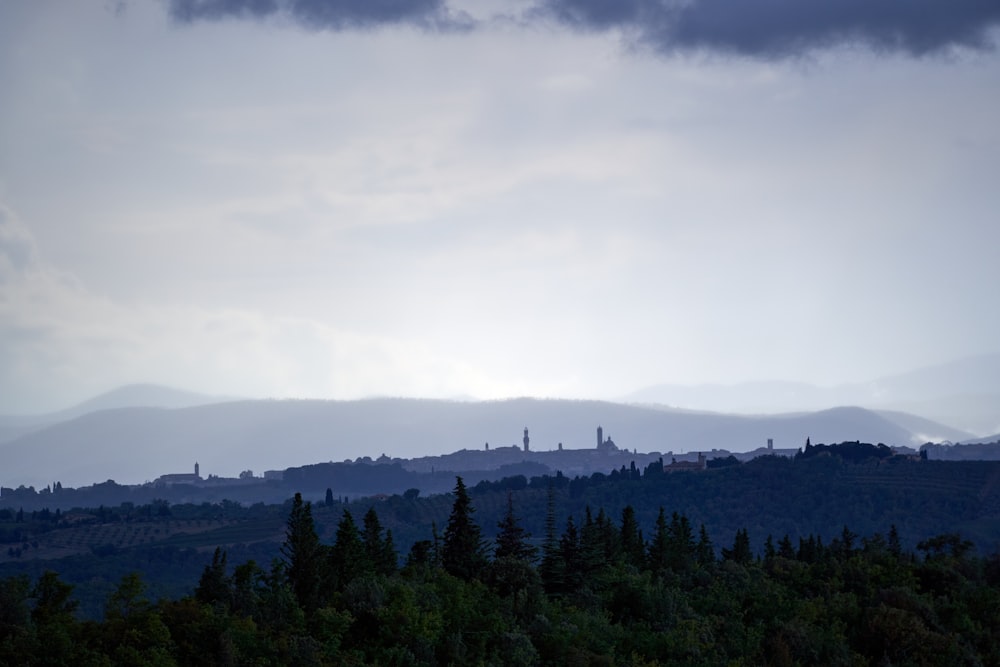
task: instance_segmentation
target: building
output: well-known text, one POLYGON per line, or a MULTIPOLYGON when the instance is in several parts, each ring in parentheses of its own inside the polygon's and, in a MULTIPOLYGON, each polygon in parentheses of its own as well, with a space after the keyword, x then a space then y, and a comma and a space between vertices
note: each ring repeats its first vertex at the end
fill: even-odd
POLYGON ((194 466, 194 473, 177 473, 161 475, 153 482, 156 485, 168 486, 178 484, 197 484, 203 481, 200 475, 200 468, 197 461, 194 466))
POLYGON ((677 461, 676 458, 672 458, 671 463, 664 465, 664 472, 695 471, 701 471, 706 469, 706 458, 704 454, 699 451, 697 461, 677 461))

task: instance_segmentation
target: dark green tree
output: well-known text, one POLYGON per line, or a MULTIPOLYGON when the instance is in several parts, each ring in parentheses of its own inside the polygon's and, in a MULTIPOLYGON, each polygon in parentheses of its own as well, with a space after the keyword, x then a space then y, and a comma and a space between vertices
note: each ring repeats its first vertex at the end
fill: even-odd
POLYGON ((480 529, 473 519, 474 509, 462 478, 456 476, 455 498, 444 536, 441 556, 443 568, 452 575, 465 580, 471 580, 477 578, 488 561, 480 529))
POLYGON ((334 542, 329 549, 328 570, 330 580, 333 590, 343 591, 350 582, 373 569, 373 562, 366 558, 366 549, 351 512, 344 508, 341 520, 338 524, 334 542))
POLYGON ((221 603, 230 604, 230 581, 226 574, 227 554, 221 547, 216 547, 211 564, 205 566, 197 587, 195 591, 195 598, 200 602, 207 604, 221 603))
POLYGON ((507 509, 503 518, 498 524, 499 531, 495 541, 495 547, 494 558, 498 560, 505 559, 512 559, 529 562, 533 562, 537 555, 537 548, 527 542, 530 536, 520 524, 514 512, 512 492, 508 491, 507 498, 507 509))
POLYGON ((542 548, 542 557, 539 566, 539 574, 546 592, 550 594, 557 594, 562 588, 565 571, 565 564, 563 560, 556 528, 555 501, 555 490, 553 485, 550 481, 547 491, 547 504, 545 522, 545 537, 542 548))
POLYGON ((383 538, 383 529, 375 510, 372 506, 363 517, 363 525, 362 538, 365 555, 374 573, 382 575, 389 575, 396 571, 398 564, 398 556, 395 551, 390 531, 383 538))
POLYGON ((665 516, 665 509, 661 506, 658 511, 658 515, 654 525, 654 531, 648 547, 647 556, 647 565, 654 575, 659 575, 667 571, 669 564, 669 531, 665 516))
POLYGON ((705 567, 715 564, 715 552, 713 543, 710 539, 705 525, 701 523, 699 534, 699 539, 696 548, 698 566, 705 567))
POLYGON ((286 523, 286 535, 281 551, 287 581, 296 599, 303 610, 310 613, 319 607, 323 576, 323 549, 316 532, 311 510, 311 503, 303 502, 300 492, 296 493, 293 500, 293 505, 286 523))
POLYGON ((584 558, 581 547, 579 534, 572 516, 568 516, 566 527, 560 539, 560 550, 564 571, 562 592, 572 592, 578 590, 584 579, 584 558))
POLYGON ((639 569, 644 568, 645 554, 645 545, 641 530, 639 528, 634 509, 630 504, 623 509, 620 530, 620 541, 622 552, 625 562, 639 569))
POLYGON ((737 530, 732 549, 722 549, 722 555, 724 560, 730 560, 742 564, 748 564, 752 561, 753 557, 747 530, 742 528, 737 530))
POLYGON ((888 551, 898 558, 902 555, 902 549, 901 542, 897 528, 895 524, 892 524, 888 536, 888 551))

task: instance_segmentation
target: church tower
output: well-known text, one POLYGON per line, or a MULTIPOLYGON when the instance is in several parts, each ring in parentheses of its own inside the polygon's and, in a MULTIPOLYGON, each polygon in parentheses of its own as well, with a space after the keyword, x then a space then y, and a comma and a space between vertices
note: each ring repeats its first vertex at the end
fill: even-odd
POLYGON ((603 437, 603 430, 601 426, 597 426, 597 448, 600 450, 604 442, 603 437))
POLYGON ((194 474, 196 478, 200 478, 199 469, 199 465, 197 461, 194 466, 194 474))
POLYGON ((524 452, 529 452, 529 432, 527 427, 525 427, 524 430, 523 442, 524 452))

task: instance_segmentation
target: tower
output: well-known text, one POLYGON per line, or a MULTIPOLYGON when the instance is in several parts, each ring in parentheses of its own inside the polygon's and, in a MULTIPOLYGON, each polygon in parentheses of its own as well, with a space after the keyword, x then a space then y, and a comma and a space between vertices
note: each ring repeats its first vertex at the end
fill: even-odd
POLYGON ((196 462, 194 468, 194 474, 196 478, 200 477, 199 470, 199 466, 198 462, 196 462))
POLYGON ((523 443, 524 451, 527 452, 529 451, 529 432, 527 427, 525 427, 524 430, 523 443))
POLYGON ((604 443, 603 436, 603 430, 601 426, 597 426, 597 446, 599 450, 604 443))

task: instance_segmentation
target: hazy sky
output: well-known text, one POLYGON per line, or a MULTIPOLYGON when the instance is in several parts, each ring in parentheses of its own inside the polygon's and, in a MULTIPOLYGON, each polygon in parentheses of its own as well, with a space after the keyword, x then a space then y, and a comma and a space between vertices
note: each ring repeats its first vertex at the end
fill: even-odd
POLYGON ((234 395, 350 398, 369 395, 501 397, 515 395, 612 398, 650 384, 785 379, 827 384, 860 380, 1000 348, 1000 260, 1000 3, 984 0, 677 0, 399 1, 391 0, 6 0, 0 4, 0 413, 54 410, 128 382, 156 382, 203 392, 234 395))

